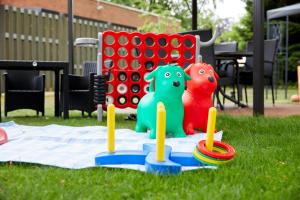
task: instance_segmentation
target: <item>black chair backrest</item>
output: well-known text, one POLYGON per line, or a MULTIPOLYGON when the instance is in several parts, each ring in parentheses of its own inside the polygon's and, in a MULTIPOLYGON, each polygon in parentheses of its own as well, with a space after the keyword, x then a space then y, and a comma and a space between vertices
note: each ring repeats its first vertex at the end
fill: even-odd
POLYGON ((264 75, 267 76, 271 77, 273 74, 273 67, 275 63, 276 54, 278 49, 278 40, 276 39, 272 39, 268 40, 265 40, 264 43, 264 61, 266 61, 264 65, 264 75))
POLYGON ((39 75, 39 71, 28 71, 12 70, 8 70, 7 73, 8 82, 7 86, 6 86, 8 90, 29 90, 34 89, 33 81, 35 77, 39 75))
MULTIPOLYGON (((273 74, 273 67, 275 60, 278 47, 278 40, 276 39, 272 39, 268 40, 264 40, 264 61, 266 61, 264 64, 264 75, 267 76, 271 77, 273 74)), ((247 57, 246 62, 246 69, 249 70, 253 70, 253 57, 247 57)), ((253 52, 253 42, 251 41, 247 43, 247 52, 253 52)))
MULTIPOLYGON (((237 50, 237 45, 238 43, 234 41, 232 42, 224 42, 219 44, 215 44, 214 47, 215 52, 236 52, 237 50)), ((227 68, 225 72, 222 73, 226 73, 223 76, 229 77, 233 77, 234 75, 234 66, 230 65, 228 66, 227 67, 227 68)), ((220 75, 221 77, 223 75, 221 73, 220 75)), ((224 62, 226 62, 225 60, 224 62)))
POLYGON ((236 52, 237 50, 237 42, 233 41, 235 42, 224 42, 219 44, 215 44, 214 48, 215 52, 236 52))
MULTIPOLYGON (((214 68, 215 66, 215 62, 214 49, 214 45, 210 45, 212 46, 202 47, 200 45, 200 54, 202 57, 202 61, 206 63, 211 64, 214 68)), ((201 29, 203 30, 199 30, 184 32, 178 34, 186 34, 199 35, 201 41, 205 42, 206 41, 210 40, 212 37, 212 30, 210 29, 201 29)))
MULTIPOLYGON (((246 60, 246 67, 245 65, 246 70, 248 70, 252 71, 253 69, 253 57, 247 57, 246 60)), ((254 42, 251 41, 247 42, 247 52, 253 52, 253 43, 254 42)))
POLYGON ((85 76, 89 77, 89 74, 92 73, 97 73, 97 62, 91 61, 87 61, 89 62, 84 62, 83 65, 83 76, 85 76))

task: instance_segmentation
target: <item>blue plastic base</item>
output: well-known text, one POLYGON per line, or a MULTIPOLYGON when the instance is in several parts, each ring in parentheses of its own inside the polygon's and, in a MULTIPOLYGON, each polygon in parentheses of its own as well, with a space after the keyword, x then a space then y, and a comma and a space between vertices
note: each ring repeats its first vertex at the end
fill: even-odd
POLYGON ((107 152, 96 155, 95 160, 95 165, 107 165, 128 164, 132 164, 145 165, 146 172, 161 175, 176 174, 180 173, 183 166, 207 166, 195 159, 192 153, 180 153, 172 152, 172 148, 169 146, 165 146, 165 161, 161 162, 156 161, 156 144, 143 144, 143 151, 117 151, 113 153, 109 153, 107 152))

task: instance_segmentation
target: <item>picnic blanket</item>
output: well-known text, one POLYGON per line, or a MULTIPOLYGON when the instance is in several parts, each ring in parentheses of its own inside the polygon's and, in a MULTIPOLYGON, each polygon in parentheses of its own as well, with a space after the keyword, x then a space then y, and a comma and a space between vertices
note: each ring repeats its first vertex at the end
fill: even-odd
MULTIPOLYGON (((107 128, 103 126, 92 126, 78 127, 57 125, 55 124, 44 126, 31 126, 19 125, 14 122, 6 122, 4 123, 0 123, 0 126, 7 132, 8 138, 8 142, 0 146, 0 162, 6 162, 11 161, 40 164, 72 169, 78 169, 90 167, 95 167, 95 155, 101 152, 105 152, 107 149, 106 140, 107 142, 107 128)), ((142 150, 142 145, 145 143, 155 143, 155 140, 149 139, 147 134, 139 133, 129 129, 116 129, 115 138, 116 150, 142 150)), ((165 144, 171 146, 174 152, 192 152, 198 142, 206 137, 206 134, 201 133, 183 138, 167 138, 165 144)), ((144 166, 138 165, 114 165, 106 167, 126 168, 144 171, 144 166)), ((215 140, 221 141, 222 133, 221 131, 215 134, 215 140)), ((185 167, 183 170, 195 169, 195 167, 185 167)))

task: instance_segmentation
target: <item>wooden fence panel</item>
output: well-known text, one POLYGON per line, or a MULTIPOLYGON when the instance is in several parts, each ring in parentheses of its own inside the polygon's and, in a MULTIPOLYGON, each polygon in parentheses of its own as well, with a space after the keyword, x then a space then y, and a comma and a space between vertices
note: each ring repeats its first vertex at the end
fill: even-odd
POLYGON ((16 31, 13 29, 14 21, 15 21, 14 16, 14 12, 12 9, 8 14, 8 47, 7 45, 8 49, 8 57, 6 58, 11 59, 15 59, 13 58, 17 59, 15 55, 14 54, 14 48, 13 33, 16 31))
POLYGON ((28 36, 29 36, 29 31, 30 27, 29 26, 30 22, 30 18, 28 12, 28 10, 24 10, 23 8, 23 16, 24 14, 23 19, 24 19, 23 28, 24 32, 22 33, 21 38, 23 38, 23 43, 24 59, 27 60, 31 60, 30 51, 30 47, 29 49, 30 44, 28 36))
POLYGON ((7 25, 6 24, 7 18, 6 13, 7 15, 6 9, 5 11, 4 7, 0 7, 0 44, 2 44, 2 48, 0 48, 0 59, 2 59, 6 58, 6 54, 5 47, 6 49, 5 33, 7 25))
POLYGON ((24 59, 22 55, 22 47, 21 40, 20 36, 22 31, 21 28, 22 30, 22 19, 21 15, 20 10, 18 7, 15 12, 13 13, 15 13, 16 23, 14 23, 15 33, 14 41, 16 45, 16 49, 15 50, 17 59, 19 60, 23 60, 24 59))
MULTIPOLYGON (((0 7, 0 59, 19 60, 34 60, 57 61, 65 61, 68 59, 67 16, 64 14, 44 11, 37 9, 30 9, 18 8, 5 5, 0 7)), ((110 29, 117 31, 135 31, 135 28, 126 27, 121 25, 111 24, 102 21, 98 21, 80 18, 75 16, 73 21, 74 27, 74 39, 81 37, 90 37, 97 38, 97 33, 110 29)), ((84 61, 96 61, 97 53, 97 47, 74 47, 74 56, 75 74, 82 74, 82 65, 84 61)), ((54 85, 54 76, 53 72, 45 72, 46 76, 46 90, 53 90, 54 85)))
MULTIPOLYGON (((6 57, 6 53, 7 51, 5 50, 7 46, 6 43, 5 35, 7 27, 7 12, 4 7, 0 7, 0 59, 5 59, 6 57)), ((3 72, 3 70, 0 71, 1 80, 2 80, 3 72)), ((1 82, 1 91, 3 91, 3 82, 1 82)))

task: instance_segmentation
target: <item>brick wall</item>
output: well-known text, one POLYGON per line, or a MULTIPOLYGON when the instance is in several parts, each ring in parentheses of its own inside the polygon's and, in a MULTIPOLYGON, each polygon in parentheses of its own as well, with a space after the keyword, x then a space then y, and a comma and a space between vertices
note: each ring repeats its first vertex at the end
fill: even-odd
MULTIPOLYGON (((142 25, 144 20, 141 16, 144 13, 139 10, 127 7, 114 4, 109 2, 101 1, 97 2, 96 0, 73 0, 73 11, 74 15, 91 19, 99 20, 117 24, 119 24, 131 27, 137 27, 142 25), (101 9, 97 9, 97 7, 101 7, 101 9)), ((8 5, 25 8, 41 8, 49 10, 56 11, 62 13, 67 13, 67 4, 68 0, 0 0, 0 4, 4 5, 8 5)), ((157 21, 157 15, 150 15, 151 20, 157 21)))

